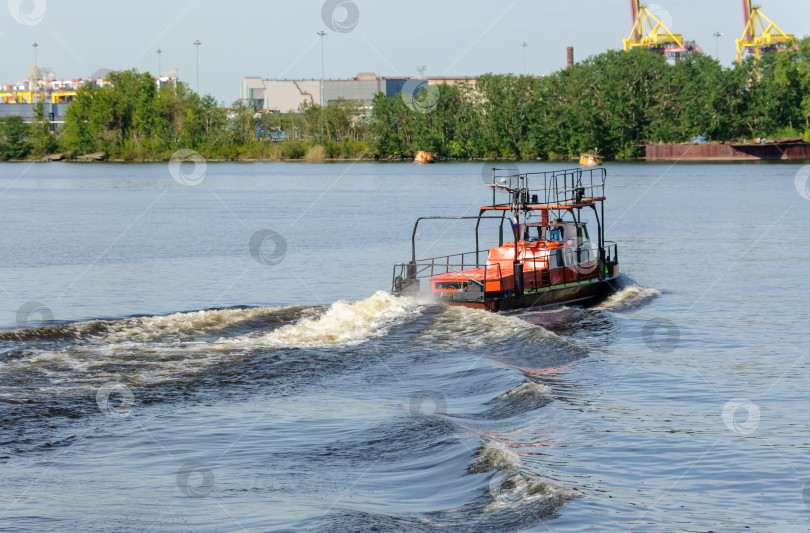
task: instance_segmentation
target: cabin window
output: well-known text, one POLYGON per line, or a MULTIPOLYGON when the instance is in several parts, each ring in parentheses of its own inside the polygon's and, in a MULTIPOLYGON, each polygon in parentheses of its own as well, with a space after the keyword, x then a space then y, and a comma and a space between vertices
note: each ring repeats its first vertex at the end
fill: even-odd
POLYGON ((548 259, 549 261, 549 268, 552 269, 558 268, 562 266, 563 262, 562 249, 558 248, 553 250, 552 250, 550 255, 548 259))
POLYGON ((582 245, 582 243, 590 240, 586 226, 582 225, 577 228, 578 245, 582 245))
POLYGON ((576 264, 574 253, 574 249, 569 247, 563 250, 564 266, 571 266, 576 264))

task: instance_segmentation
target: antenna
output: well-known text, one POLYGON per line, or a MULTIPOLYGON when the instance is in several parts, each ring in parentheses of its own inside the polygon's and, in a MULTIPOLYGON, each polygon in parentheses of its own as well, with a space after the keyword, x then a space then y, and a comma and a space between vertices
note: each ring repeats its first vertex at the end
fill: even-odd
POLYGON ((417 71, 419 72, 419 76, 420 78, 424 78, 424 73, 427 68, 427 66, 425 65, 420 65, 418 66, 417 67, 417 71))

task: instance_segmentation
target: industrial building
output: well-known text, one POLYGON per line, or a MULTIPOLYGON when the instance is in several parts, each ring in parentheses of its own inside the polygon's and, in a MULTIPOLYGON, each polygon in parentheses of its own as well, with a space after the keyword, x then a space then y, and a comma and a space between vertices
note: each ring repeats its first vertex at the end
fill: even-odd
MULTIPOLYGON (((80 87, 88 85, 99 87, 108 83, 105 79, 106 74, 112 71, 108 69, 102 69, 97 71, 89 77, 66 80, 58 80, 50 69, 41 69, 33 64, 28 78, 9 85, 0 85, 0 117, 11 116, 22 116, 27 123, 34 120, 34 104, 43 103, 45 115, 53 123, 62 123, 68 105, 75 97, 80 87)), ((156 86, 160 87, 174 84, 177 80, 177 72, 175 68, 164 73, 156 79, 156 86)))
MULTIPOLYGON (((339 99, 355 102, 366 108, 371 107, 375 93, 382 93, 389 97, 397 96, 411 77, 379 77, 372 73, 361 73, 352 79, 324 79, 321 93, 321 79, 292 80, 264 79, 257 77, 245 77, 242 84, 241 98, 252 103, 256 111, 264 112, 287 113, 297 111, 300 105, 304 103, 326 105, 331 101, 339 99)), ((414 79, 424 80, 428 85, 451 84, 464 81, 465 82, 475 83, 475 78, 453 77, 426 77, 414 79)))
MULTIPOLYGON (((33 122, 35 119, 35 106, 30 103, 12 103, 0 104, 0 118, 8 116, 21 116, 25 122, 33 122)), ((45 118, 49 120, 49 122, 57 124, 64 122, 64 117, 69 103, 52 103, 48 102, 43 104, 43 110, 45 118)))

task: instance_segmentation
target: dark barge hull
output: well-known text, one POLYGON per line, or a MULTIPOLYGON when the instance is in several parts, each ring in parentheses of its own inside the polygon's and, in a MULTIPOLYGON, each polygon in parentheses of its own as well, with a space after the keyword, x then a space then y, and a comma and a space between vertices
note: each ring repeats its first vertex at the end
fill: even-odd
POLYGON ((810 160, 810 142, 792 141, 777 142, 762 144, 685 144, 645 145, 646 160, 679 161, 733 161, 756 160, 810 160))
POLYGON ((577 305, 588 306, 597 304, 618 290, 616 277, 610 279, 585 281, 575 284, 570 283, 565 286, 543 290, 518 296, 499 297, 490 299, 474 300, 441 299, 441 302, 450 305, 467 307, 495 312, 537 307, 567 305, 577 305))

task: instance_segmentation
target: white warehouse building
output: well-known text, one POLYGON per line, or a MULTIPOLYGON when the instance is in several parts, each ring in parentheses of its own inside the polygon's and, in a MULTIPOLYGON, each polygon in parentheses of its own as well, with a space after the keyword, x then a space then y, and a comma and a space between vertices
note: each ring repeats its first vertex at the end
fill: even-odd
MULTIPOLYGON (((394 97, 402 90, 409 78, 405 77, 378 77, 372 73, 361 73, 352 79, 324 79, 323 95, 321 94, 320 79, 298 80, 283 80, 263 79, 259 77, 245 77, 242 83, 241 98, 252 103, 256 111, 287 113, 297 111, 302 103, 320 104, 323 96, 323 104, 327 105, 330 101, 342 98, 346 100, 356 102, 367 108, 371 107, 374 95, 378 93, 383 93, 390 97, 394 97)), ((431 77, 419 79, 430 85, 443 84, 451 84, 464 81, 475 83, 475 79, 456 77, 431 77)))

